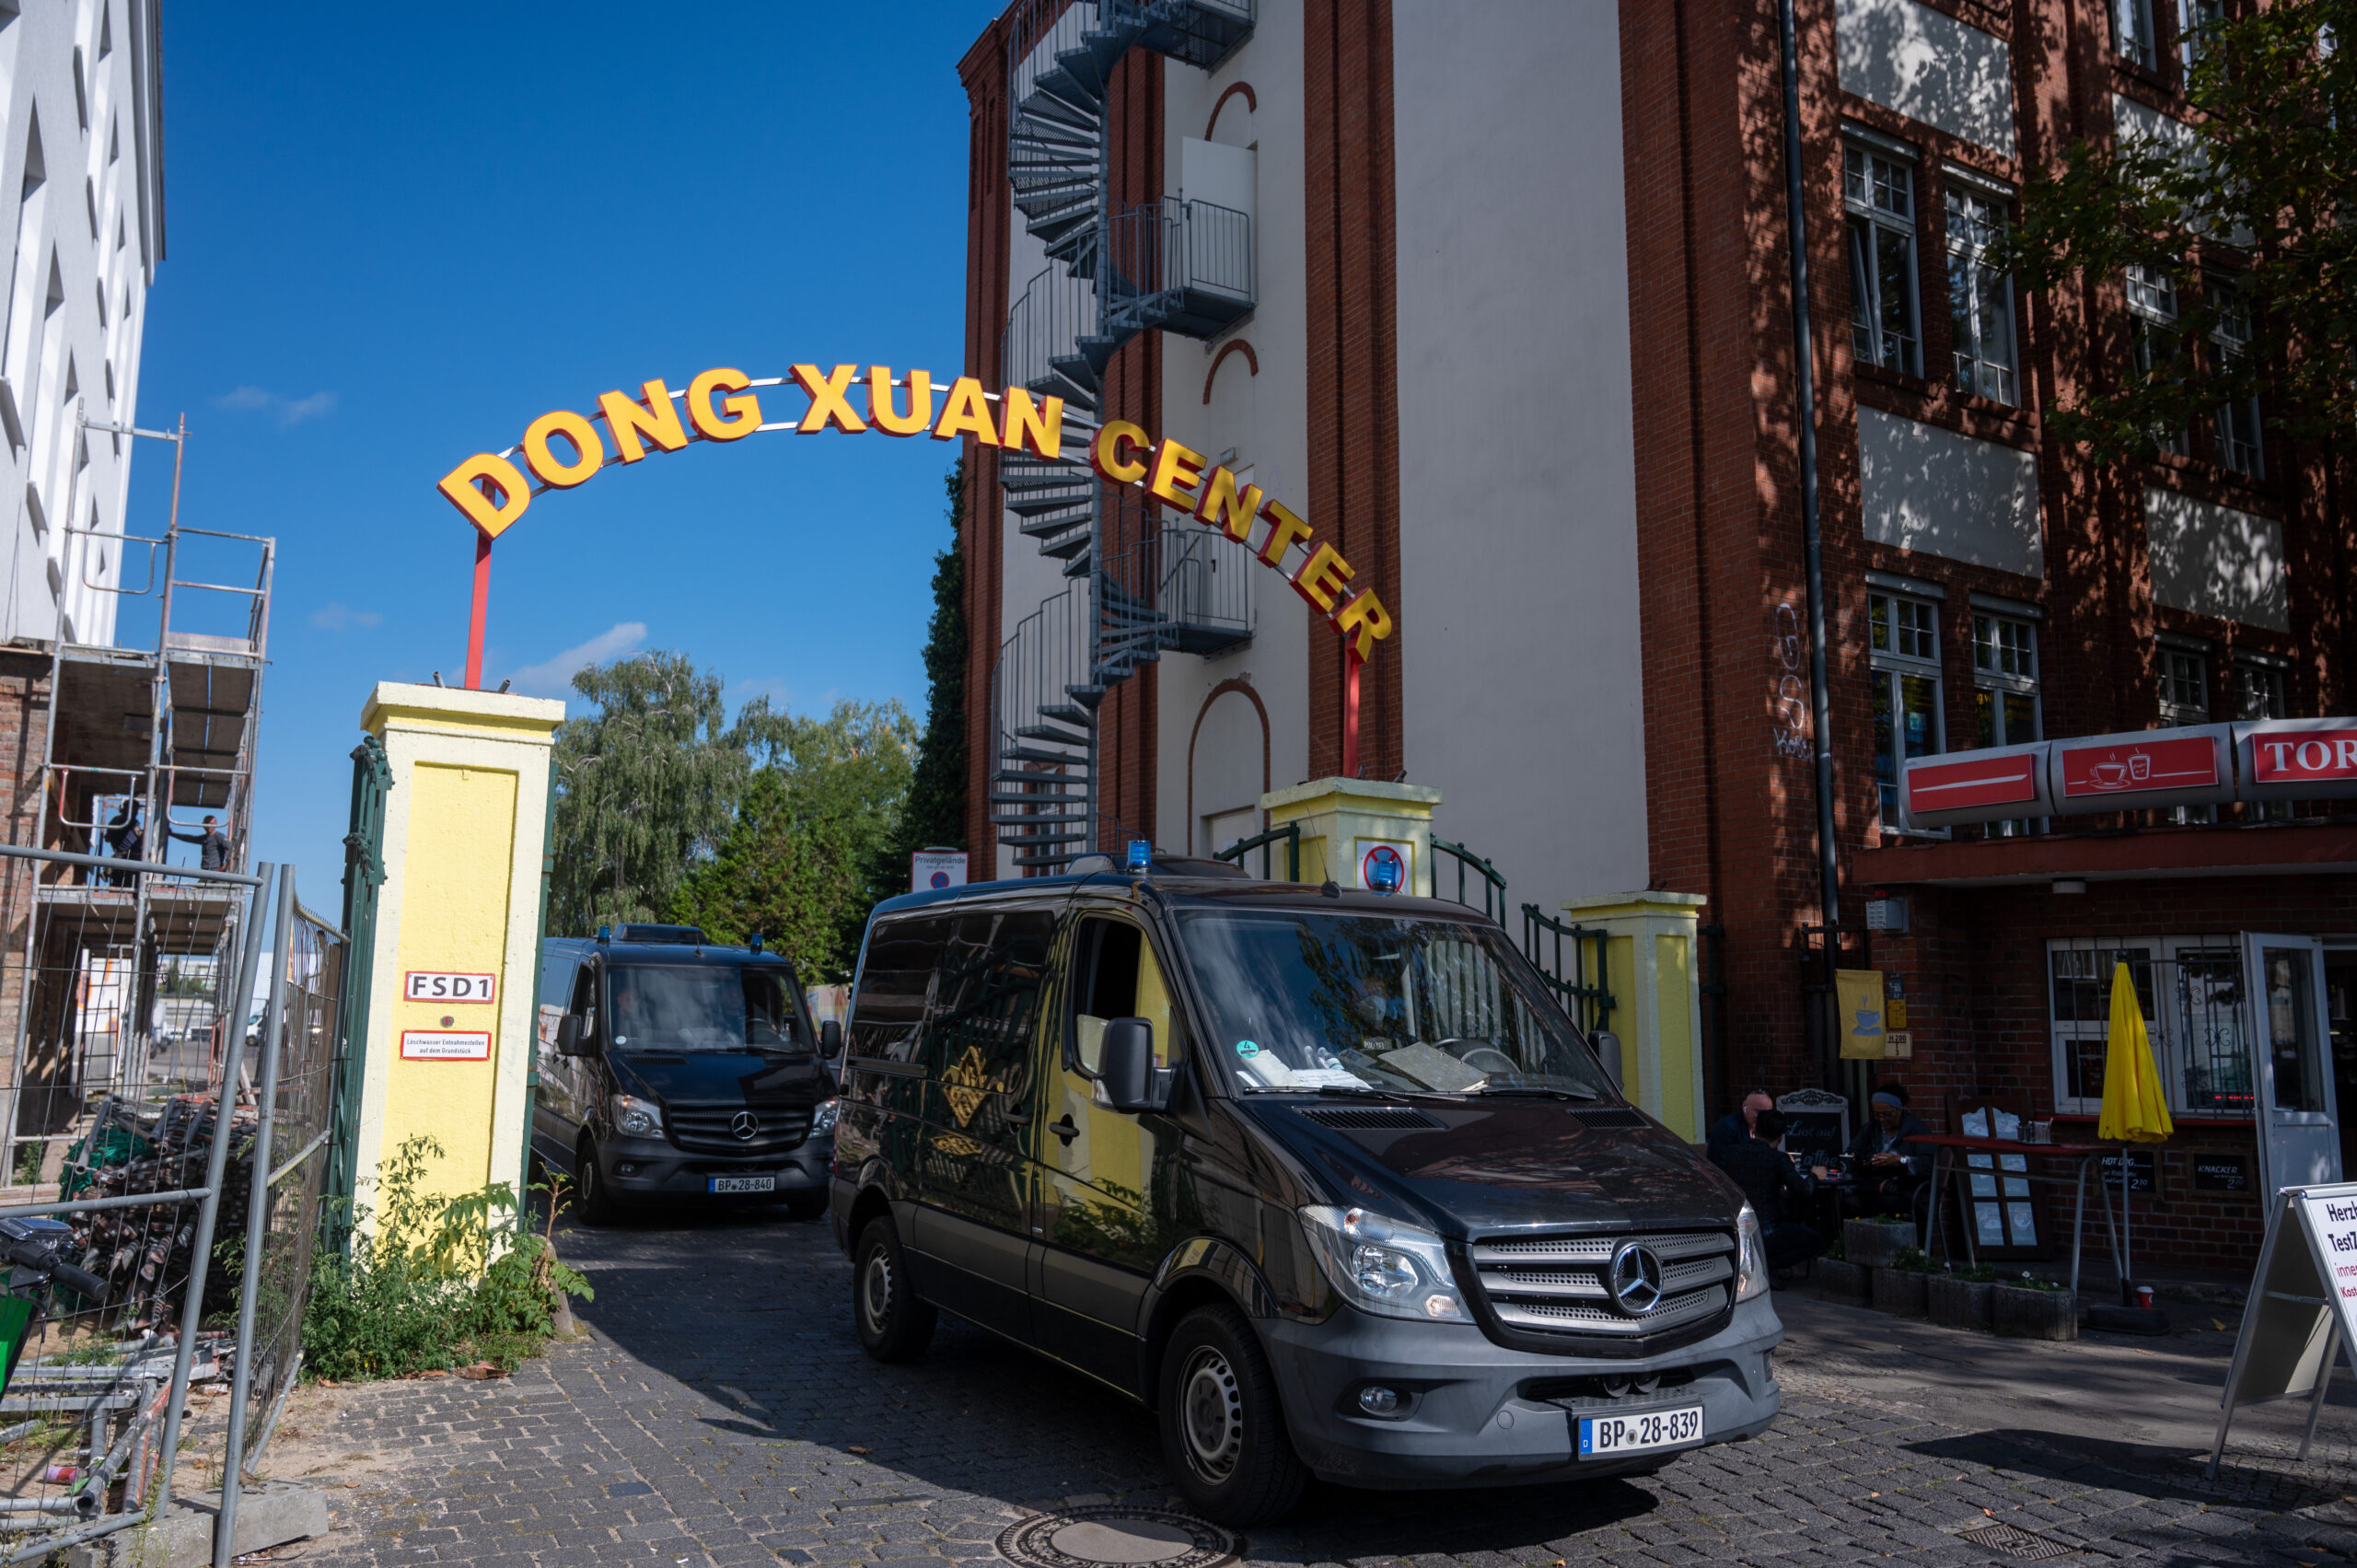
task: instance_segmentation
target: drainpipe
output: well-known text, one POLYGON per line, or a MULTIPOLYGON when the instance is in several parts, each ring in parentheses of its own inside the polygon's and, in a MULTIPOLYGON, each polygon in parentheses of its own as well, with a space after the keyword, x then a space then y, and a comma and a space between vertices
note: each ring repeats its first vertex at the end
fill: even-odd
POLYGON ((1779 0, 1779 13, 1789 237, 1801 471, 1820 899, 1827 935, 1829 965, 1834 959, 1834 928, 1840 918, 1839 873, 1835 836, 1823 563, 1814 399, 1813 347, 1810 318, 1794 0, 1779 0))

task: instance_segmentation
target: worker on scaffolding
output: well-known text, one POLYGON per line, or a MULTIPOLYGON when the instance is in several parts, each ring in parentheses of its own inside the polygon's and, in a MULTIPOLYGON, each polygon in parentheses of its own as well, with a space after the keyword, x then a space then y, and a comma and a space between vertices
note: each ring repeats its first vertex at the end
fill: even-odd
MULTIPOLYGON (((144 828, 135 800, 127 796, 108 826, 103 838, 109 855, 118 860, 137 861, 144 857, 144 828)), ((136 873, 117 870, 106 874, 114 885, 128 886, 135 882, 136 873)))
POLYGON ((213 871, 228 870, 230 856, 230 841, 220 829, 216 816, 209 814, 203 819, 203 831, 195 834, 184 834, 167 828, 169 838, 199 846, 200 869, 213 871))

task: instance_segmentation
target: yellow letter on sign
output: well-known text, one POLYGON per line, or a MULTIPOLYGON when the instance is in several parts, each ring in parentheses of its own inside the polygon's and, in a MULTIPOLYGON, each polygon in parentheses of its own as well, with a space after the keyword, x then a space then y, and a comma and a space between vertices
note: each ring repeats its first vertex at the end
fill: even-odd
POLYGON ((934 438, 948 440, 964 434, 973 434, 980 444, 995 447, 1001 444, 989 407, 988 399, 977 377, 960 377, 954 381, 948 392, 941 419, 933 431, 934 438))
POLYGON ((1224 466, 1213 470, 1193 513, 1196 518, 1210 527, 1223 527, 1237 541, 1245 540, 1264 497, 1260 486, 1248 484, 1238 491, 1234 474, 1224 466))
POLYGON ((529 503, 528 481, 515 466, 495 454, 479 453, 461 463, 440 481, 437 489, 488 538, 494 539, 523 514, 529 503))
POLYGON ((1027 389, 1010 386, 1003 393, 1004 445, 1011 449, 1027 449, 1047 460, 1062 460, 1062 424, 1064 403, 1059 396, 1045 396, 1043 406, 1036 405, 1027 389))
POLYGON ((1339 608, 1331 619, 1336 629, 1348 637, 1355 632, 1355 655, 1362 662, 1371 656, 1375 643, 1391 634, 1393 621, 1373 589, 1360 591, 1339 608))
POLYGON ((536 475, 552 488, 571 488, 585 482, 603 467, 606 453, 601 439, 588 420, 572 411, 557 410, 542 415, 528 426, 522 444, 528 465, 536 475), (569 463, 560 460, 549 446, 552 436, 562 436, 575 449, 575 459, 569 463))
POLYGON ((1295 591, 1306 601, 1321 611, 1331 613, 1336 596, 1354 572, 1330 542, 1320 542, 1291 581, 1295 591))
POLYGON ((1146 432, 1134 423, 1121 420, 1109 420, 1101 426, 1091 447, 1091 464, 1100 476, 1112 482, 1130 483, 1144 479, 1147 470, 1144 459, 1124 454, 1151 445, 1146 432))
POLYGON ((1174 509, 1192 515, 1197 501, 1193 490, 1202 483, 1204 458, 1167 436, 1156 447, 1148 488, 1149 494, 1174 509))
POLYGON ((925 431, 934 418, 934 396, 929 371, 912 369, 908 376, 910 412, 904 416, 895 412, 892 391, 892 374, 888 366, 871 366, 868 379, 868 417, 877 430, 893 436, 912 436, 925 431))
POLYGON ((1281 503, 1271 499, 1263 504, 1260 514, 1270 524, 1269 531, 1259 552, 1260 558, 1269 565, 1279 566, 1293 541, 1297 539, 1306 542, 1313 533, 1312 527, 1281 503))
POLYGON ((640 436, 649 437, 663 451, 678 451, 689 441, 665 382, 658 378, 643 383, 644 404, 633 401, 617 389, 600 396, 599 406, 621 462, 640 461, 645 454, 640 436))
POLYGON ((698 432, 709 440, 731 441, 753 434, 761 421, 757 397, 744 389, 749 386, 749 378, 735 368, 713 368, 699 375, 691 382, 685 398, 691 421, 698 432), (721 401, 717 411, 712 404, 712 394, 717 389, 737 393, 721 401))
POLYGON ((830 374, 822 377, 815 364, 800 364, 790 366, 791 373, 812 401, 796 427, 798 433, 819 433, 831 424, 847 434, 862 433, 868 427, 848 402, 847 394, 857 368, 852 365, 838 365, 830 374))

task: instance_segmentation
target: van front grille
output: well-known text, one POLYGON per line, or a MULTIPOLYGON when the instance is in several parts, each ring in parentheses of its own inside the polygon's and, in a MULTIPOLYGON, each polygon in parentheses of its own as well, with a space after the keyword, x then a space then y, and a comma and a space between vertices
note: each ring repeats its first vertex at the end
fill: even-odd
POLYGON ((1546 1338, 1566 1351, 1612 1345, 1624 1354, 1667 1333, 1682 1342, 1713 1330, 1733 1307, 1736 1243, 1732 1232, 1707 1230, 1691 1232, 1494 1237, 1472 1241, 1467 1253, 1486 1304, 1502 1330, 1546 1338), (1660 1266, 1660 1299, 1643 1311, 1631 1311, 1614 1299, 1609 1278, 1613 1260, 1624 1245, 1647 1249, 1660 1266))
POLYGON ((697 1153, 755 1156, 782 1154, 798 1148, 808 1137, 813 1109, 807 1105, 725 1103, 706 1104, 671 1102, 665 1106, 666 1123, 672 1143, 680 1149, 697 1153), (750 1136, 744 1135, 738 1117, 751 1118, 750 1136))

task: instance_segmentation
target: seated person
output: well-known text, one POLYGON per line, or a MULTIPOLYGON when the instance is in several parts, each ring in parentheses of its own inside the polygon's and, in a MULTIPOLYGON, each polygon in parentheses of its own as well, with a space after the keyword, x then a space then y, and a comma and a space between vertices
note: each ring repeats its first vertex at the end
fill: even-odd
POLYGON ((1849 1150, 1854 1184, 1848 1203, 1853 1214, 1912 1215, 1916 1196, 1930 1180, 1933 1151, 1910 1140, 1931 1130, 1906 1109, 1906 1090, 1895 1083, 1877 1086, 1870 1099, 1870 1117, 1855 1136, 1849 1150))
POLYGON ((1786 1129, 1783 1115, 1771 1109, 1759 1112, 1747 1139, 1728 1149, 1719 1163, 1744 1191, 1758 1218, 1771 1274, 1797 1267, 1823 1251, 1827 1240, 1800 1216, 1806 1214, 1805 1203, 1829 1173, 1821 1166, 1805 1174, 1795 1167, 1782 1147, 1786 1129))
POLYGON ((1774 1108, 1772 1098, 1763 1089, 1756 1088, 1746 1095, 1737 1109, 1730 1113, 1711 1127, 1707 1136, 1707 1150, 1712 1162, 1725 1167, 1724 1154, 1751 1139, 1759 1114, 1774 1108))

